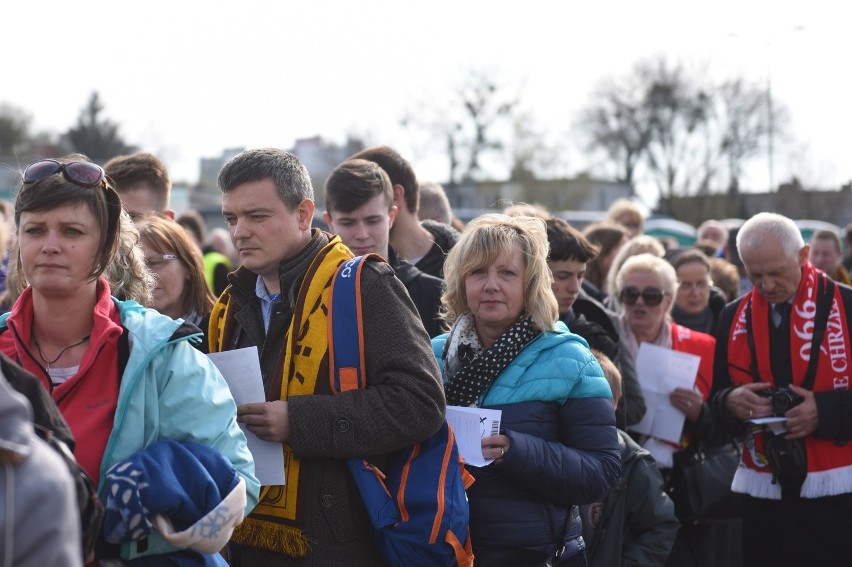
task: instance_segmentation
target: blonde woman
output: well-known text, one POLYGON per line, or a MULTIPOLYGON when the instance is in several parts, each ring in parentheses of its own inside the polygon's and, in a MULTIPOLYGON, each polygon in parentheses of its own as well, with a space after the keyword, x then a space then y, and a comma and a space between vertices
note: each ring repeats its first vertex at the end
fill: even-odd
POLYGON ((599 500, 616 482, 621 468, 610 389, 585 340, 569 332, 562 322, 556 322, 559 307, 551 288, 552 276, 547 264, 548 243, 543 219, 487 214, 471 221, 445 262, 446 293, 442 296, 444 317, 452 330, 433 339, 433 348, 443 374, 448 405, 489 407, 502 409, 501 433, 482 439, 483 456, 495 459, 493 465, 475 470, 476 481, 469 491, 471 540, 478 565, 549 565, 558 559, 560 565, 586 565, 577 506, 599 500))

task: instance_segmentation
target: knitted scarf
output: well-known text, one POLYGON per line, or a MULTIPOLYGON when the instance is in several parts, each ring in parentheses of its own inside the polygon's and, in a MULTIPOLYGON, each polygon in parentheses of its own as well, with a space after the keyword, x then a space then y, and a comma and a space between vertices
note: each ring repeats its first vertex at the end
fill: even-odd
MULTIPOLYGON (((297 297, 293 316, 283 341, 283 357, 280 399, 286 400, 293 396, 312 395, 317 391, 320 368, 328 355, 327 317, 332 279, 339 265, 352 257, 351 253, 336 235, 316 256, 307 270, 297 297)), ((262 487, 259 503, 242 524, 235 529, 232 540, 239 544, 265 549, 295 557, 304 557, 308 550, 308 541, 301 527, 299 508, 302 497, 299 492, 300 461, 294 457, 291 446, 285 443, 282 447, 286 470, 286 485, 262 487)), ((210 352, 218 352, 227 346, 233 328, 226 293, 214 307, 210 321, 210 352)), ((329 385, 323 384, 321 388, 327 390, 329 385)))
MULTIPOLYGON (((849 389, 850 336, 844 303, 839 288, 835 287, 827 321, 815 321, 817 292, 827 285, 827 277, 807 262, 803 269, 801 281, 793 302, 790 317, 790 343, 793 384, 800 385, 804 380, 811 356, 813 331, 817 325, 827 328, 818 351, 815 355, 819 357, 813 391, 818 392, 849 389)), ((728 339, 728 365, 732 383, 736 386, 759 381, 751 374, 752 356, 748 341, 748 333, 753 337, 757 369, 761 380, 775 386, 770 359, 770 305, 760 293, 752 289, 742 300, 735 315, 728 339)), ((819 439, 810 434, 805 440, 808 468, 808 473, 801 490, 801 497, 814 498, 852 492, 852 444, 837 445, 833 439, 819 439)), ((734 479, 733 490, 760 498, 781 499, 781 485, 772 484, 772 472, 764 453, 764 433, 762 428, 753 428, 743 458, 744 467, 739 468, 734 479)))
POLYGON ((487 390, 496 378, 511 362, 526 345, 541 333, 533 327, 531 319, 527 316, 523 316, 517 321, 488 349, 483 349, 478 339, 472 314, 468 313, 459 318, 453 326, 447 338, 447 345, 443 353, 446 379, 445 394, 448 405, 469 406, 477 401, 482 393, 487 390))

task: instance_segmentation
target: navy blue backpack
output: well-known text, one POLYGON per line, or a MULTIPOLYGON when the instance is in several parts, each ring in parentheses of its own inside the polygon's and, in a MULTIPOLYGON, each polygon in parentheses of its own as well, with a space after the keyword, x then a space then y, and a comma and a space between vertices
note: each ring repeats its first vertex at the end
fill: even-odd
MULTIPOLYGON (((473 567, 473 556, 469 534, 469 509, 465 491, 473 482, 473 478, 465 469, 449 424, 445 421, 438 432, 423 441, 399 450, 390 455, 386 469, 381 471, 366 459, 357 458, 346 461, 373 523, 375 541, 380 554, 391 567, 432 567, 448 566, 473 567)), ((333 281, 329 330, 329 363, 333 389, 338 393, 366 386, 361 308, 360 272, 368 256, 360 256, 342 263, 333 281)))

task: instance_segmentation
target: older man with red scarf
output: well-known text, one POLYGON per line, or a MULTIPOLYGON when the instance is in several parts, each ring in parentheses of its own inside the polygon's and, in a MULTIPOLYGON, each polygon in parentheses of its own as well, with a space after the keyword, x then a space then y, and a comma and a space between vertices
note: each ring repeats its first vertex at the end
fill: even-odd
POLYGON ((852 319, 852 287, 836 284, 809 263, 809 249, 793 221, 781 215, 760 212, 745 223, 737 234, 737 248, 755 288, 727 306, 720 317, 715 356, 713 410, 729 430, 746 436, 746 447, 731 489, 748 495, 743 524, 744 566, 848 565, 852 554, 852 443, 852 405, 849 324, 852 319), (775 434, 759 420, 773 416, 785 418, 786 432, 775 434))

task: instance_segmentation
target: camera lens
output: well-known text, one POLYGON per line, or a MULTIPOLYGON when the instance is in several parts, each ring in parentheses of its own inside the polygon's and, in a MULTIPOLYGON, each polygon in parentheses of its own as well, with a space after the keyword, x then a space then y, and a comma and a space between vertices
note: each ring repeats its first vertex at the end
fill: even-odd
POLYGON ((797 404, 796 395, 786 389, 777 391, 772 395, 771 402, 774 413, 778 416, 782 416, 789 410, 797 404))

